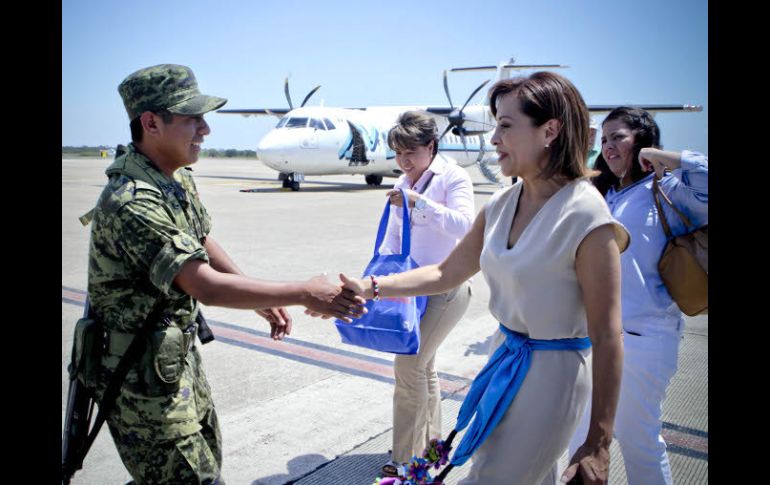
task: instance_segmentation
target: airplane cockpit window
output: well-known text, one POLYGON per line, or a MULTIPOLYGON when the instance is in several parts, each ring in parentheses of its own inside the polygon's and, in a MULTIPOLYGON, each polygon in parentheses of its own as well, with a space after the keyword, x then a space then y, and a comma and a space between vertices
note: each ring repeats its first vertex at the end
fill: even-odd
POLYGON ((308 118, 300 117, 302 118, 296 118, 294 117, 289 119, 285 126, 287 128, 302 128, 306 127, 308 122, 308 118))
POLYGON ((307 125, 311 128, 314 128, 323 130, 327 130, 326 129, 322 121, 318 119, 312 118, 310 118, 309 125, 307 125))
POLYGON ((323 120, 328 130, 332 130, 336 129, 335 125, 328 119, 324 118, 323 120))
POLYGON ((289 119, 289 117, 285 117, 285 116, 281 118, 275 128, 281 128, 286 125, 286 124, 289 119))

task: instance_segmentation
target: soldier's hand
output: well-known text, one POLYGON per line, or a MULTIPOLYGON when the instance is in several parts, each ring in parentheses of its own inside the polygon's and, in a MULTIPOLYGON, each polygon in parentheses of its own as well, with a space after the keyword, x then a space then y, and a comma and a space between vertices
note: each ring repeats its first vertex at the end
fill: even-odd
POLYGON ((266 319, 270 325, 271 330, 269 335, 275 340, 282 340, 284 336, 290 335, 292 327, 292 319, 287 310, 283 307, 274 307, 268 309, 256 310, 256 313, 266 319))
POLYGON ((306 287, 310 296, 305 305, 312 316, 322 315, 338 318, 348 323, 352 322, 352 318, 357 318, 365 312, 365 300, 349 290, 343 288, 339 285, 332 284, 325 275, 319 275, 307 281, 306 287))
POLYGON ((305 309, 304 313, 312 317, 318 317, 322 319, 328 319, 332 317, 329 315, 324 315, 320 313, 306 309, 305 309))

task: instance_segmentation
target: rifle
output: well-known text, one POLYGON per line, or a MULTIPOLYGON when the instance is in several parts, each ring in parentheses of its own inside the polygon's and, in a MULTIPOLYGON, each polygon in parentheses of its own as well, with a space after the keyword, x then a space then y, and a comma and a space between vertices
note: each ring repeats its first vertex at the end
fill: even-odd
MULTIPOLYGON (((70 383, 62 446, 62 484, 68 485, 72 476, 76 471, 81 469, 83 461, 104 422, 111 411, 130 367, 144 353, 146 346, 146 337, 154 326, 150 323, 157 319, 161 313, 160 298, 153 306, 145 321, 118 364, 111 379, 104 392, 94 424, 90 427, 95 401, 94 392, 85 387, 78 377, 77 366, 73 348, 73 361, 70 365, 70 383)), ((199 324, 198 333, 200 340, 204 344, 214 340, 214 336, 200 311, 195 321, 199 324)), ((87 299, 83 318, 90 318, 90 306, 87 299)))
MULTIPOLYGON (((70 381, 62 442, 62 483, 68 485, 73 474, 82 468, 82 463, 88 448, 81 451, 86 442, 95 402, 93 394, 87 389, 77 377, 74 354, 68 368, 70 381)), ((90 306, 88 300, 86 300, 83 318, 88 318, 90 314, 90 306)))
POLYGON ((197 333, 201 344, 206 344, 215 339, 214 335, 207 323, 207 322, 199 308, 199 311, 195 321, 198 325, 197 333))

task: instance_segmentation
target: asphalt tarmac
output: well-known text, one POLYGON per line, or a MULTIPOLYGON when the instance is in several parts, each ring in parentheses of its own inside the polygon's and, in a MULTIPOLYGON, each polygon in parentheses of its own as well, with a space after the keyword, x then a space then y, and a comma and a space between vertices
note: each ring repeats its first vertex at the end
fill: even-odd
MULTIPOLYGON (((200 348, 220 420, 223 437, 223 475, 228 484, 336 484, 369 485, 388 456, 391 435, 393 382, 392 355, 343 344, 332 322, 305 316, 301 307, 290 307, 295 326, 290 337, 279 343, 269 339, 269 326, 253 312, 205 306, 203 310, 217 339, 200 348)), ((278 281, 303 280, 325 272, 334 280, 339 272, 358 276, 372 255, 374 238, 387 191, 396 180, 386 178, 380 188, 366 187, 362 175, 307 176, 298 193, 282 189, 276 172, 251 159, 202 159, 192 167, 200 195, 213 220, 212 234, 244 272, 252 277, 278 281)), ((664 430, 676 483, 708 483, 708 316, 688 318, 678 371, 664 404, 664 430)), ((74 323, 82 315, 86 289, 89 228, 81 225, 77 218, 92 208, 106 181, 104 171, 111 159, 62 159, 62 428, 69 384, 66 368, 69 361, 74 323)), ((438 351, 436 364, 442 380, 445 433, 450 430, 471 380, 486 362, 488 343, 498 324, 487 310, 489 290, 480 273, 472 279, 473 296, 466 314, 438 351)), ((123 484, 130 480, 105 426, 72 484, 123 484)), ((498 187, 488 182, 472 167, 477 213, 498 187)), ((626 483, 617 443, 612 444, 611 484, 626 483)), ((453 471, 447 483, 456 483, 469 465, 453 471)))

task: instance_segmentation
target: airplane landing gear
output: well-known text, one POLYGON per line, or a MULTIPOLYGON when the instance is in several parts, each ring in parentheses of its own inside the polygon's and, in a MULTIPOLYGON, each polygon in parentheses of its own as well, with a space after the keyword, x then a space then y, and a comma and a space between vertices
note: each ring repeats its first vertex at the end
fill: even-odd
POLYGON ((365 180, 368 185, 373 186, 380 186, 382 182, 383 178, 381 175, 370 174, 365 176, 365 180))
POLYGON ((300 182, 304 180, 304 174, 292 173, 285 174, 281 173, 278 178, 282 181, 282 188, 289 188, 293 191, 300 191, 300 182))

